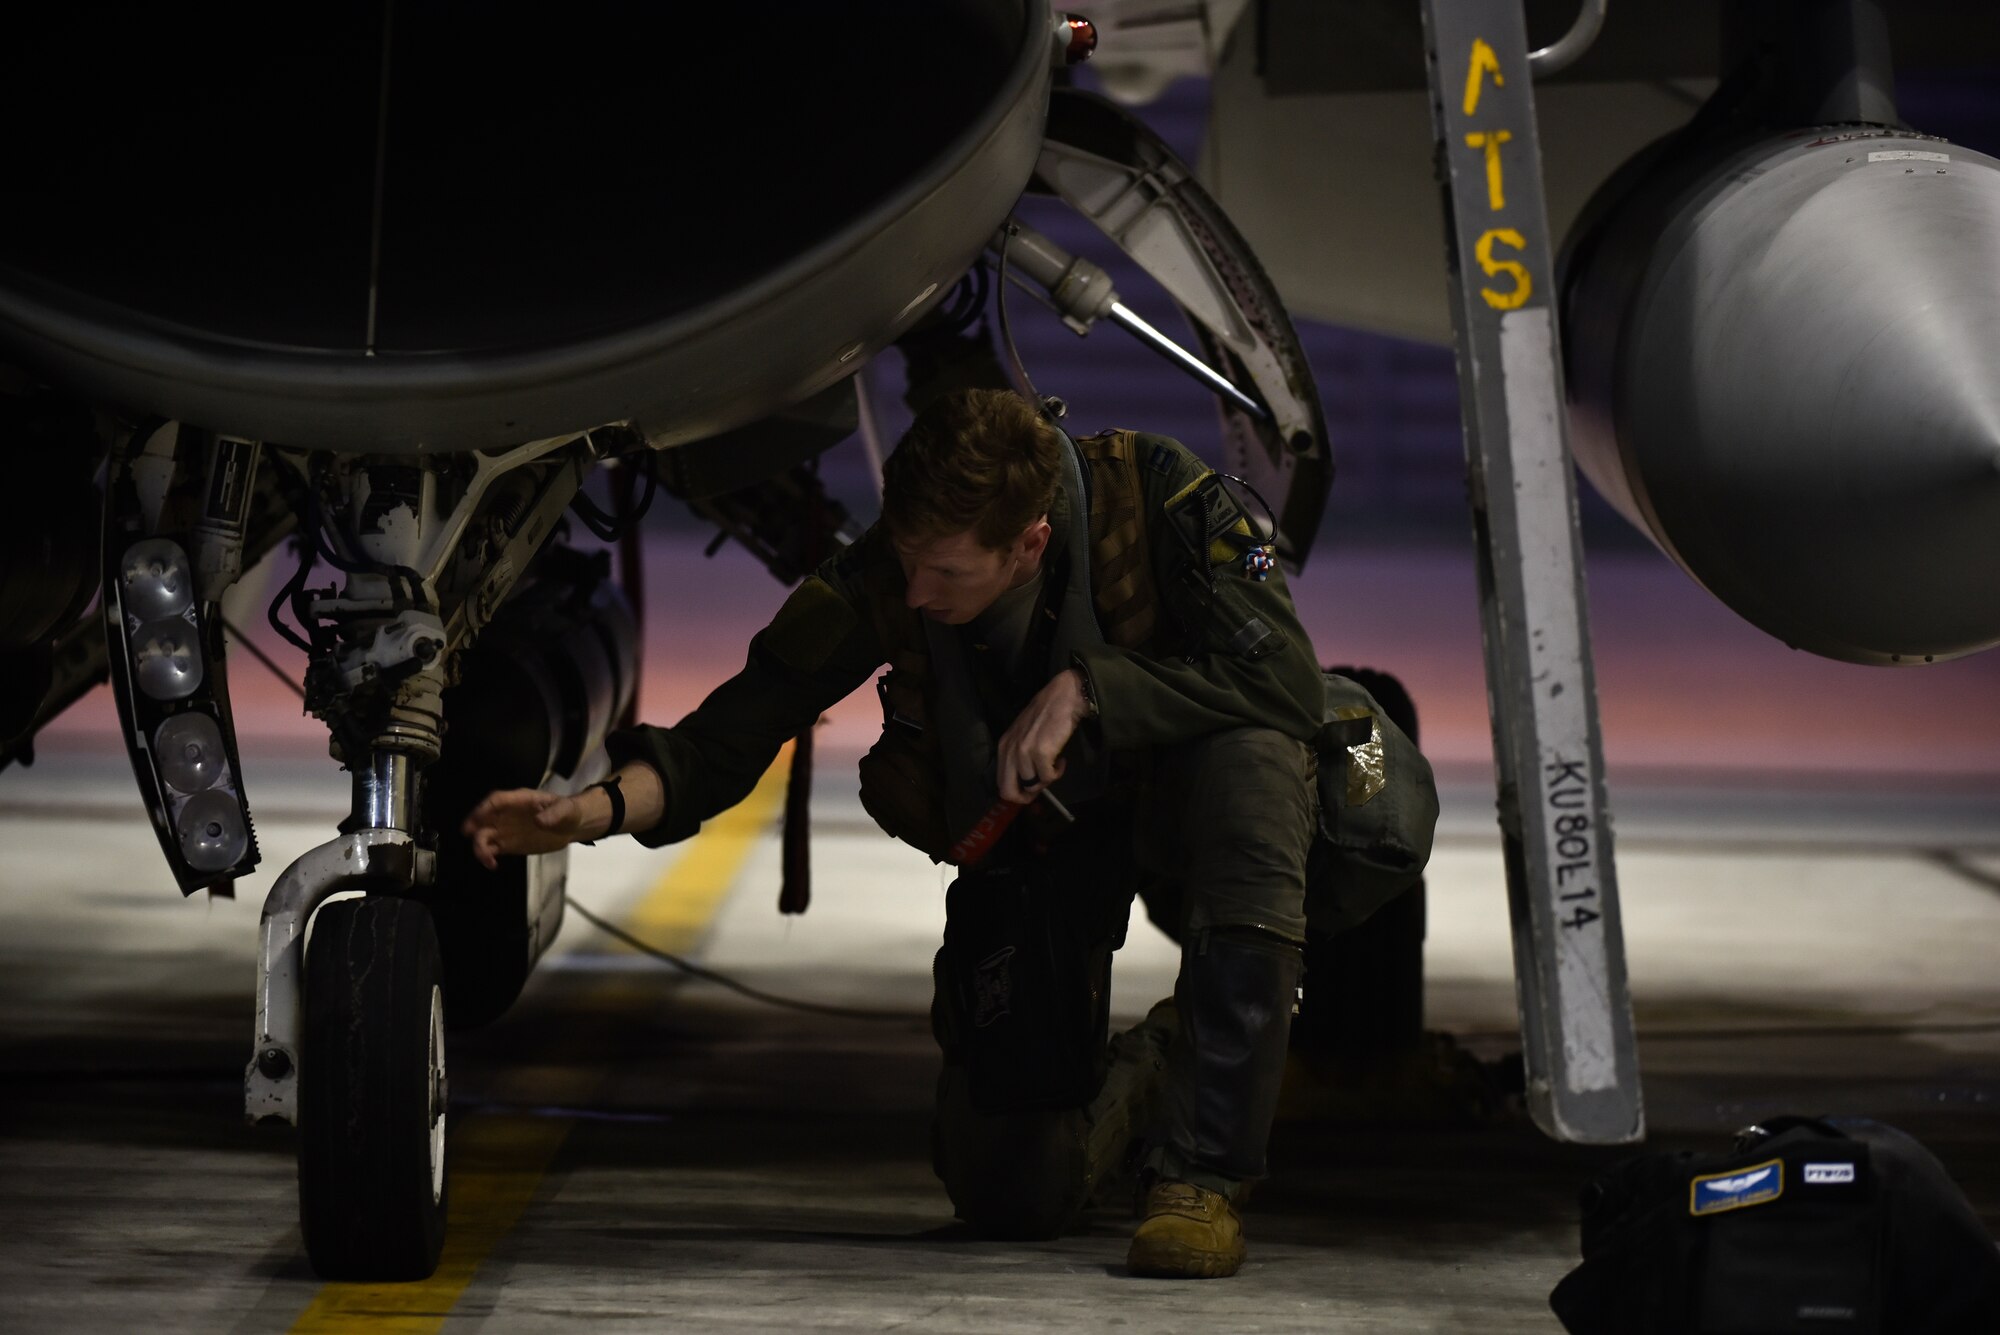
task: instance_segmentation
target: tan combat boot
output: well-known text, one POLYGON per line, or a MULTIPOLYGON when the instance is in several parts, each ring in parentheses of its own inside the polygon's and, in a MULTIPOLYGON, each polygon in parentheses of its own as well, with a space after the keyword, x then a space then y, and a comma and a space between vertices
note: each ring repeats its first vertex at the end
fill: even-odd
POLYGON ((1219 1193, 1184 1182, 1163 1181, 1151 1188, 1146 1201, 1146 1217, 1135 1232, 1128 1255, 1128 1269, 1132 1275, 1165 1278, 1220 1278, 1235 1274, 1246 1255, 1240 1220, 1231 1202, 1219 1193))

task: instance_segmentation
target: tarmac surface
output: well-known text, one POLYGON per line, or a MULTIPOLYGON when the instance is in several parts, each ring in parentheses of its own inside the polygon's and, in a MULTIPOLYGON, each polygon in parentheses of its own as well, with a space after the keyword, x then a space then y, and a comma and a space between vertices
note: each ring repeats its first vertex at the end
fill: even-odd
MULTIPOLYGON (((1039 1245, 980 1242, 956 1224, 926 1156, 934 1050, 923 1019, 943 900, 939 868, 871 830, 853 797, 851 756, 823 755, 816 787, 816 903, 802 920, 777 916, 776 783, 678 849, 652 854, 625 840, 576 851, 574 899, 655 941, 776 992, 902 1015, 876 1023, 772 1009, 676 976, 572 917, 520 1004, 489 1031, 452 1038, 453 1228, 438 1278, 402 1287, 320 1284, 300 1246, 290 1130, 242 1125, 239 1075, 249 1054, 256 913, 269 880, 290 857, 327 837, 345 802, 342 774, 297 752, 248 760, 266 866, 229 901, 175 893, 117 753, 77 745, 0 778, 0 1331, 53 1331, 1033 1330, 1480 1332, 1557 1330, 1545 1298, 1576 1258, 1576 1190, 1592 1172, 1629 1152, 1552 1144, 1513 1108, 1482 1119, 1355 1116, 1351 1090, 1334 1118, 1323 1088, 1297 1083, 1248 1219, 1252 1258, 1236 1280, 1195 1284, 1133 1280, 1121 1267, 1130 1219, 1108 1204, 1081 1234, 1039 1245)), ((1720 1148, 1732 1129, 1778 1111, 1869 1113, 1910 1129, 1938 1152, 1996 1231, 2000 1222, 2000 796, 1987 787, 1867 793, 1851 784, 1793 793, 1739 783, 1619 788, 1614 777, 1624 909, 1652 1145, 1720 1148)), ((1430 883, 1429 1024, 1489 1062, 1516 1046, 1507 913, 1490 790, 1452 783, 1430 883)), ((1113 1002, 1127 1021, 1171 988, 1174 949, 1141 920, 1118 964, 1113 1002)))

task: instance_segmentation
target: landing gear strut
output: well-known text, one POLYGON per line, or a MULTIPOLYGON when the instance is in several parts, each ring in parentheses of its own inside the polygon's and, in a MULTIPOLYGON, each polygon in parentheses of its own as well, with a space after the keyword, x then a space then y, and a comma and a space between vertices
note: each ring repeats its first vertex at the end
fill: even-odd
POLYGON ((487 624, 552 531, 596 453, 589 435, 430 465, 272 453, 290 473, 302 519, 307 563, 283 596, 308 633, 307 706, 330 727, 333 754, 352 774, 352 808, 339 837, 302 856, 278 879, 264 908, 257 1047, 246 1076, 246 1111, 252 1121, 285 1120, 298 1125, 301 1223, 312 1265, 323 1278, 374 1280, 419 1279, 435 1269, 446 1227, 446 977, 429 898, 438 876, 437 834, 424 826, 423 771, 443 753, 445 691, 456 678, 461 654, 487 624), (346 575, 343 588, 304 589, 312 561, 323 557, 346 575), (336 893, 363 895, 321 908, 336 893))

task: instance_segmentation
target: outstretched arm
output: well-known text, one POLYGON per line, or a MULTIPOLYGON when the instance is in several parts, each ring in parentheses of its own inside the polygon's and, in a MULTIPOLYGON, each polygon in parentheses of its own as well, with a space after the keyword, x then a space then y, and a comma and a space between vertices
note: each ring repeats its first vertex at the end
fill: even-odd
POLYGON ((613 808, 610 795, 595 785, 571 796, 530 789, 496 791, 483 800, 465 819, 460 831, 470 838, 475 859, 491 871, 500 856, 550 852, 575 842, 593 840, 609 833, 653 828, 665 815, 665 790, 658 772, 643 761, 632 761, 613 773, 626 806, 619 831, 610 830, 613 808))
MULTIPOLYGON (((822 712, 864 682, 883 660, 881 646, 860 605, 867 596, 858 583, 872 561, 880 565, 885 544, 870 535, 796 588, 770 624, 752 640, 745 666, 673 728, 641 726, 612 733, 605 741, 627 806, 619 829, 651 847, 689 837, 707 818, 743 800, 786 743, 812 725, 822 712)), ((548 851, 608 832, 611 807, 607 794, 593 788, 572 798, 528 789, 492 793, 468 818, 464 828, 480 861, 491 868, 497 856, 548 851)))

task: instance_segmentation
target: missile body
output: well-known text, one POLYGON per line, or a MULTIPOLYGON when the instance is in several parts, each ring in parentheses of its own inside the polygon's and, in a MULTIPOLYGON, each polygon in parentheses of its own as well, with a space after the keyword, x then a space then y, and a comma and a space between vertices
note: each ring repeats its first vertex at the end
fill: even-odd
POLYGON ((1700 155, 1650 149, 1613 177, 1585 213, 1564 254, 1562 285, 1572 436, 1579 463, 1595 485, 1697 580, 1743 617, 1795 647, 1855 663, 1920 663, 1968 654, 2000 642, 2000 162, 1941 140, 1904 132, 1850 126, 1798 131, 1700 155))

